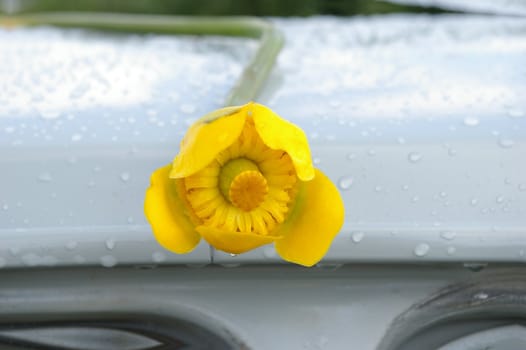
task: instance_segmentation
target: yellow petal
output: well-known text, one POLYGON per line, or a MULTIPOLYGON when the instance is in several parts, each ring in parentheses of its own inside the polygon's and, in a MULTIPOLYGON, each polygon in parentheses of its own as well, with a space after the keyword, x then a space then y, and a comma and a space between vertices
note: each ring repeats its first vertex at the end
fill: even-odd
POLYGON ((144 205, 145 214, 152 227, 155 236, 157 240, 164 248, 177 253, 187 253, 194 249, 200 240, 200 235, 196 232, 195 227, 187 214, 188 209, 184 202, 181 198, 177 189, 176 181, 183 181, 178 179, 174 180, 168 177, 172 165, 168 165, 158 169, 151 175, 151 183, 146 193, 144 205))
POLYGON ((181 143, 180 152, 173 161, 173 167, 170 173, 170 178, 180 178, 189 176, 202 169, 215 159, 219 153, 234 143, 241 133, 246 119, 247 110, 241 106, 222 108, 221 109, 208 114, 203 117, 190 127, 181 143))
POLYGON ((240 254, 272 242, 276 240, 277 237, 263 236, 252 233, 236 232, 223 231, 223 230, 213 227, 203 225, 197 227, 197 230, 207 242, 219 250, 233 254, 240 254))
POLYGON ((321 260, 328 250, 332 241, 339 231, 343 223, 344 217, 344 205, 338 190, 330 180, 319 170, 315 168, 315 178, 311 181, 301 183, 296 199, 296 203, 285 222, 278 228, 275 234, 282 235, 282 239, 276 241, 275 245, 278 253, 284 260, 306 266, 312 266, 321 260))
POLYGON ((252 114, 257 132, 265 144, 270 148, 282 150, 288 153, 294 165, 298 178, 303 181, 310 181, 314 176, 314 169, 312 165, 310 150, 306 136, 300 128, 293 124, 283 119, 267 107, 255 103, 250 107, 252 110, 252 114))

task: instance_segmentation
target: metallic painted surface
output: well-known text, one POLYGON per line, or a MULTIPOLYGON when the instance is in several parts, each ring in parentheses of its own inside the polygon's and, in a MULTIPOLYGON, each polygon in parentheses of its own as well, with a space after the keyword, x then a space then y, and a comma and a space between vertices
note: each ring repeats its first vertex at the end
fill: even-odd
MULTIPOLYGON (((352 262, 524 262, 526 252, 526 132, 526 61, 525 24, 520 19, 463 15, 434 17, 399 15, 342 19, 326 18, 275 20, 287 38, 287 44, 260 100, 305 129, 310 140, 315 164, 339 184, 346 207, 346 223, 323 262, 333 264, 352 262)), ((279 262, 271 246, 235 258, 216 251, 212 257, 206 243, 188 255, 177 256, 158 247, 142 214, 143 196, 152 170, 172 160, 185 129, 199 116, 219 106, 254 48, 254 42, 234 39, 101 34, 87 31, 38 28, 1 31, 3 67, 0 115, 0 238, 0 266, 17 267, 25 266, 151 264, 206 264, 212 262, 228 264, 279 262)))

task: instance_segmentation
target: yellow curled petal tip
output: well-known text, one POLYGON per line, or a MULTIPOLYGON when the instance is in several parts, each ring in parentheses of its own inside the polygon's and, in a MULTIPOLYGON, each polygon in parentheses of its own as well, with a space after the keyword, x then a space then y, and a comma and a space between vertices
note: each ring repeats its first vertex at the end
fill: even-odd
POLYGON ((246 109, 241 106, 234 106, 221 109, 210 113, 201 118, 193 124, 187 132, 182 141, 180 147, 180 153, 175 157, 170 175, 171 178, 181 178, 186 177, 195 173, 207 166, 219 153, 234 143, 241 133, 246 119, 246 109))
POLYGON ((304 132, 297 126, 279 116, 269 108, 260 104, 255 103, 251 106, 252 114, 257 132, 263 141, 268 147, 285 151, 291 158, 295 168, 298 178, 303 181, 308 181, 314 178, 315 174, 312 163, 310 150, 307 138, 304 132))
POLYGON ((314 180, 301 183, 295 205, 286 221, 282 225, 277 233, 283 235, 282 239, 276 241, 275 246, 278 253, 284 260, 309 267, 319 262, 327 252, 333 240, 342 227, 344 219, 344 206, 343 201, 338 190, 328 177, 316 168, 316 174, 314 180))
POLYGON ((166 166, 158 169, 151 175, 150 187, 146 191, 144 206, 145 214, 152 228, 154 235, 159 243, 168 250, 178 253, 187 253, 193 250, 199 242, 201 238, 197 232, 193 223, 190 218, 186 213, 188 209, 177 187, 176 181, 168 177, 171 165, 166 166))

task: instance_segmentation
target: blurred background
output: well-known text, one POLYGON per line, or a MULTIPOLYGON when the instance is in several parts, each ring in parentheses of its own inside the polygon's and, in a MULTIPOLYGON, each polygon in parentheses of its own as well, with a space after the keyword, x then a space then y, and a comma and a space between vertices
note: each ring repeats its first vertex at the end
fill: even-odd
POLYGON ((135 0, 131 1, 115 0, 82 0, 74 1, 52 0, 0 0, 0 12, 7 13, 21 13, 47 11, 93 11, 159 14, 196 15, 240 15, 263 16, 297 16, 330 15, 344 16, 362 14, 377 14, 399 12, 417 12, 440 13, 450 11, 445 7, 430 1, 418 1, 413 4, 408 1, 382 1, 360 0, 349 1, 339 0, 292 0, 288 1, 274 0, 257 0, 253 1, 237 0, 219 0, 215 1, 203 0, 135 0))

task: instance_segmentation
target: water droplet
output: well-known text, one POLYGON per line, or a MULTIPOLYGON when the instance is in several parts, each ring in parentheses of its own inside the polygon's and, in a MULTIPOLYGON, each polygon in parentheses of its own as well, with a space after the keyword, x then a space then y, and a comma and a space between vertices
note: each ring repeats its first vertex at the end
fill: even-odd
POLYGON ((445 198, 447 195, 447 193, 443 191, 439 193, 440 197, 445 198))
POLYGON ((424 243, 419 243, 414 249, 414 255, 418 257, 422 257, 428 254, 430 247, 428 244, 424 243))
POLYGON ((382 187, 378 185, 378 186, 375 187, 375 191, 377 192, 381 192, 383 188, 382 187))
POLYGON ((512 148, 515 143, 512 139, 501 137, 498 141, 499 146, 503 148, 512 148))
POLYGON ((367 153, 369 156, 374 156, 376 155, 376 151, 373 149, 369 149, 367 153))
POLYGON ((116 243, 115 239, 114 239, 111 238, 106 240, 105 245, 108 250, 113 250, 115 247, 116 243))
POLYGON ((401 144, 405 144, 406 142, 405 138, 401 137, 398 137, 397 140, 398 143, 401 144))
POLYGON ((165 261, 166 259, 166 257, 164 253, 162 252, 157 251, 157 252, 152 253, 152 261, 156 263, 160 263, 165 261))
POLYGON ((354 160, 356 158, 356 154, 352 153, 348 153, 350 154, 347 154, 346 159, 350 161, 354 160))
POLYGON ((420 199, 418 195, 416 195, 412 197, 412 201, 415 202, 419 201, 419 199, 420 199))
POLYGON ((196 107, 194 105, 190 104, 182 104, 180 108, 181 112, 187 114, 191 114, 195 112, 196 111, 196 107))
POLYGON ((9 126, 4 128, 5 133, 9 134, 14 132, 15 130, 15 128, 13 127, 9 126))
POLYGON ((74 250, 77 246, 79 244, 75 241, 70 241, 66 243, 66 249, 70 250, 74 250))
POLYGON ((229 253, 230 257, 236 257, 237 255, 238 254, 234 254, 230 253, 230 255, 229 253))
POLYGON ((131 175, 127 172, 122 172, 120 175, 120 179, 124 182, 126 182, 130 180, 131 175))
POLYGON ((450 256, 455 254, 456 252, 456 248, 452 246, 449 246, 447 249, 447 254, 450 255, 450 256))
POLYGON ((519 191, 526 191, 526 184, 519 184, 518 187, 519 191))
POLYGON ((364 232, 353 232, 351 235, 351 240, 355 243, 360 243, 363 239, 365 235, 364 232))
POLYGON ((473 297, 476 299, 481 300, 486 300, 489 296, 488 294, 483 292, 478 292, 480 293, 476 293, 473 297))
POLYGON ((37 255, 33 253, 26 253, 28 254, 24 254, 21 258, 22 263, 27 266, 36 266, 40 263, 41 259, 40 256, 37 255))
POLYGON ((127 219, 128 224, 133 224, 135 221, 133 217, 131 216, 130 215, 127 219))
POLYGON ((440 233, 440 237, 441 237, 446 240, 453 240, 456 236, 456 232, 452 231, 444 231, 440 233))
POLYGON ((352 186, 353 182, 353 178, 349 176, 344 176, 339 179, 338 184, 339 188, 343 190, 349 190, 352 186))
POLYGON ((318 157, 314 157, 313 160, 314 165, 319 165, 321 163, 321 159, 318 157))
POLYGON ((472 206, 476 206, 478 203, 478 199, 476 198, 472 198, 470 202, 470 203, 472 206))
POLYGON ((147 110, 146 113, 149 117, 153 117, 157 116, 158 113, 156 109, 152 108, 151 108, 147 110))
POLYGON ((82 135, 77 133, 75 135, 74 133, 71 137, 71 139, 73 142, 77 142, 81 140, 82 139, 82 135))
POLYGON ((20 249, 16 247, 11 247, 8 249, 10 253, 12 256, 16 256, 20 253, 20 249))
POLYGON ((496 197, 496 202, 498 203, 502 203, 504 200, 505 199, 504 196, 500 195, 496 197))
POLYGON ((59 117, 60 115, 60 111, 56 110, 48 109, 40 109, 39 112, 40 116, 44 119, 55 119, 59 117))
POLYGON ((39 181, 44 182, 50 182, 52 181, 52 177, 50 173, 46 172, 42 172, 44 173, 39 174, 38 179, 39 181))
POLYGON ((408 154, 408 159, 411 163, 415 163, 419 162, 422 158, 422 155, 420 153, 416 152, 412 152, 408 154))
POLYGON ((5 212, 6 211, 9 209, 9 206, 6 204, 3 204, 2 208, 5 212))
POLYGON ((408 191, 409 187, 409 185, 403 185, 402 188, 403 191, 408 191))
POLYGON ((276 251, 273 247, 264 247, 263 249, 263 253, 264 257, 270 259, 274 259, 278 257, 278 255, 276 251))
POLYGON ((100 258, 101 265, 109 268, 114 266, 117 264, 117 260, 114 256, 110 255, 105 255, 100 258))
POLYGON ((448 155, 452 157, 456 156, 457 152, 455 149, 451 148, 449 148, 448 151, 448 155))
POLYGON ((479 119, 473 116, 469 116, 464 119, 464 125, 469 126, 477 126, 479 123, 479 119))

